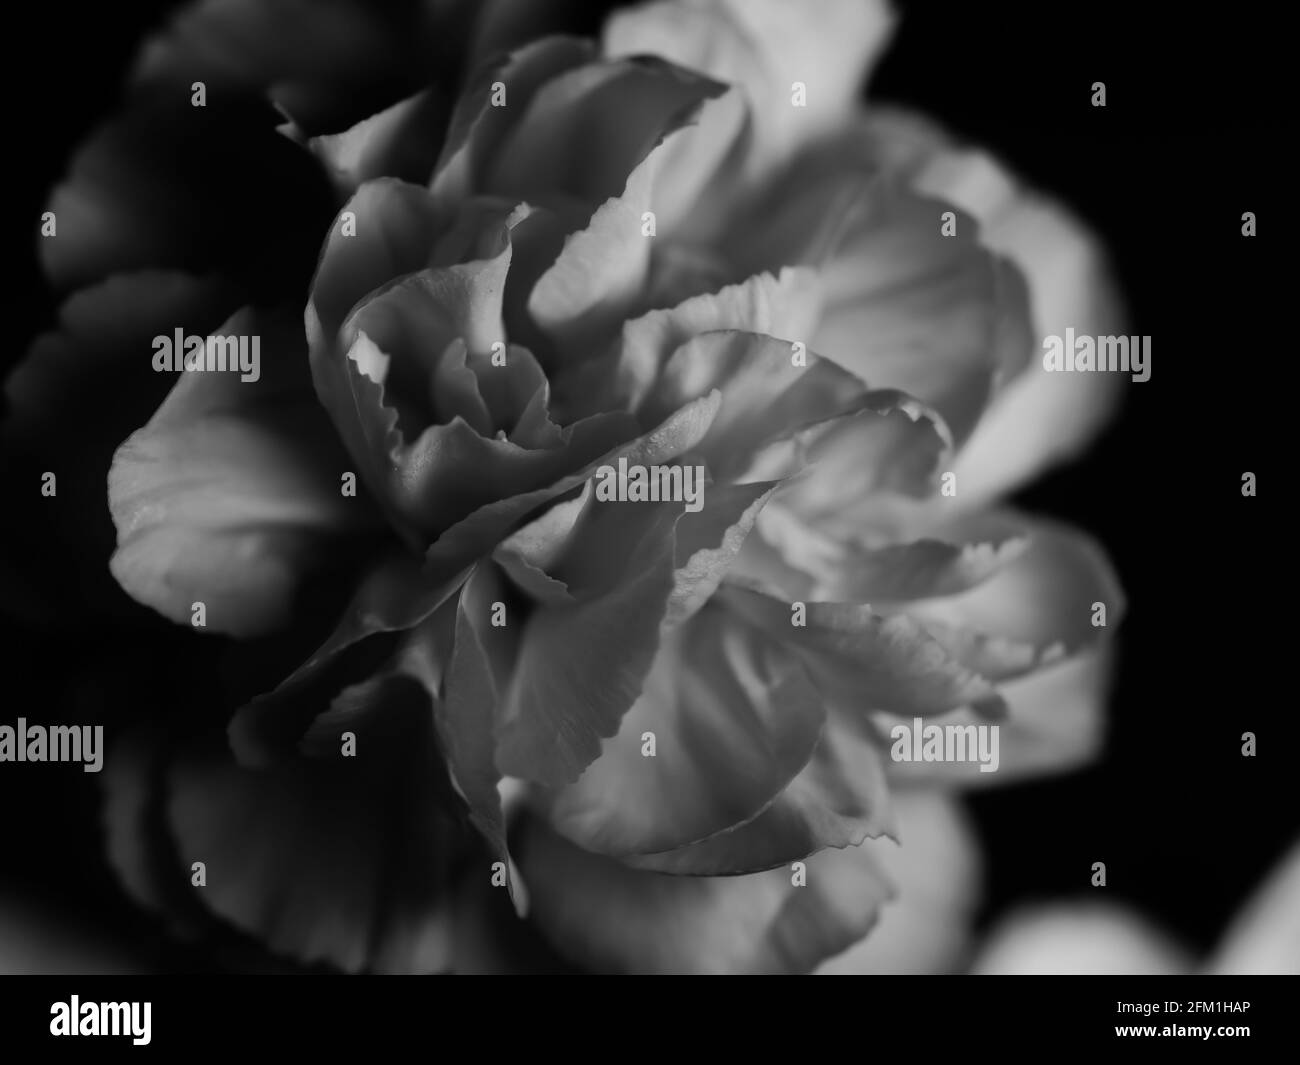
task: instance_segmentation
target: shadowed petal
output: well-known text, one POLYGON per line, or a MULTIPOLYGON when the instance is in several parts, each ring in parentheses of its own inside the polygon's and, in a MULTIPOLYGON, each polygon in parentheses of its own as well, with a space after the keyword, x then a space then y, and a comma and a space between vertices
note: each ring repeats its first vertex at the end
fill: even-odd
POLYGON ((329 561, 341 538, 376 526, 375 513, 367 498, 343 496, 341 478, 350 465, 308 386, 303 341, 294 321, 240 312, 218 331, 223 336, 259 337, 263 347, 262 377, 247 382, 228 370, 186 371, 152 420, 120 447, 109 475, 109 503, 118 532, 118 546, 110 566, 127 593, 177 622, 189 623, 194 602, 205 603, 207 630, 245 637, 265 634, 285 623, 305 577, 329 561))

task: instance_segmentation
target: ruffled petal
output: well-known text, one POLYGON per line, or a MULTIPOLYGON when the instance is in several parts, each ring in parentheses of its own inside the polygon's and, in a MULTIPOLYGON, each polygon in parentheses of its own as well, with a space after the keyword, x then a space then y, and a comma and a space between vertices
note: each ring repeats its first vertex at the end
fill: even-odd
POLYGON ((587 850, 617 856, 651 853, 681 847, 751 820, 780 794, 814 754, 825 717, 820 698, 797 659, 768 638, 715 609, 707 609, 667 637, 647 675, 640 695, 624 717, 617 735, 603 742, 601 753, 576 782, 557 794, 547 813, 555 829, 587 850))

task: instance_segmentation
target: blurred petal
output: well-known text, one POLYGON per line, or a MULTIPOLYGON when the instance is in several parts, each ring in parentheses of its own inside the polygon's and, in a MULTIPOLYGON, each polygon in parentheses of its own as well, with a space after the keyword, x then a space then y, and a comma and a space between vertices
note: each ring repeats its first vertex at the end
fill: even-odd
POLYGON ((6 887, 0 895, 0 975, 54 975, 69 976, 137 974, 143 972, 146 963, 135 946, 128 944, 120 932, 105 930, 71 915, 67 907, 53 904, 48 900, 35 900, 6 887))
MULTIPOLYGON (((998 729, 998 763, 996 771, 982 772, 978 761, 926 762, 888 762, 886 767, 892 787, 962 787, 995 786, 1037 776, 1061 773, 1088 763, 1100 751, 1104 735, 1112 670, 1110 649, 1103 647, 1085 651, 999 684, 998 690, 1006 706, 1005 713, 994 722, 998 729)), ((966 707, 943 718, 942 726, 989 725, 987 715, 966 707)), ((881 743, 887 743, 888 727, 880 726, 881 743)))
POLYGON ((273 110, 263 103, 212 100, 207 108, 192 108, 187 93, 139 102, 98 130, 74 155, 67 178, 53 191, 47 208, 57 216, 57 236, 40 241, 41 263, 59 288, 80 287, 121 271, 164 268, 203 274, 214 272, 246 285, 261 303, 297 296, 313 265, 314 247, 332 209, 333 191, 316 162, 275 131, 273 110), (256 234, 257 254, 249 255, 249 234, 256 234))
POLYGON ((894 20, 888 5, 880 0, 811 0, 795 6, 778 0, 666 0, 617 11, 607 21, 601 45, 606 56, 656 54, 744 89, 755 125, 755 165, 761 166, 789 154, 802 143, 838 126, 852 111, 869 66, 886 45, 894 20), (806 103, 796 106, 792 93, 795 81, 805 85, 806 103))
POLYGON ((237 295, 227 283, 170 272, 121 274, 71 295, 59 309, 58 329, 38 337, 6 381, 8 408, 0 433, 8 459, 5 475, 10 484, 39 483, 43 471, 57 474, 58 506, 35 493, 15 492, 6 505, 15 529, 40 531, 22 560, 23 576, 37 579, 46 604, 62 618, 101 619, 104 615, 139 614, 108 571, 107 562, 115 547, 116 532, 105 501, 105 485, 115 451, 130 434, 149 420, 175 383, 173 377, 151 370, 151 339, 181 328, 186 335, 208 335, 238 307, 237 295))
MULTIPOLYGON (((1093 234, 1064 207, 1025 187, 989 154, 955 145, 946 134, 922 118, 881 107, 870 113, 866 125, 875 148, 892 166, 901 167, 919 190, 955 203, 980 220, 982 241, 1015 261, 1028 282, 1036 342, 1049 335, 1062 336, 1069 327, 1081 335, 1112 335, 1125 332, 1123 312, 1104 251, 1093 234)), ((1124 381, 1121 375, 1105 373, 1047 373, 1035 356, 1024 373, 1007 384, 959 459, 960 505, 974 507, 995 496, 1007 494, 1048 467, 1076 456, 1106 423, 1116 407, 1124 381)))
POLYGON ((1188 973, 1190 960, 1181 948, 1135 913, 1119 907, 1096 903, 1040 908, 1014 912, 993 928, 973 969, 977 975, 1175 975, 1188 973))
POLYGON ((1009 512, 995 512, 959 520, 946 527, 951 534, 963 538, 998 537, 1013 527, 1028 537, 1028 547, 988 579, 957 595, 915 603, 906 609, 925 624, 934 623, 935 636, 946 643, 952 630, 978 633, 1049 651, 1069 652, 1101 642, 1123 619, 1127 600, 1104 550, 1090 536, 1059 523, 1009 512), (1104 625, 1094 625, 1097 603, 1105 605, 1104 625))
POLYGON ((940 217, 947 204, 900 195, 879 215, 853 235, 823 272, 832 293, 811 343, 821 353, 848 368, 875 387, 899 389, 934 407, 945 418, 957 440, 967 439, 980 417, 997 379, 1022 367, 1030 349, 1025 288, 1014 268, 988 254, 975 239, 974 225, 958 223, 958 236, 943 236, 940 217))
POLYGON ((188 94, 193 81, 204 81, 211 96, 266 92, 312 132, 337 131, 392 102, 432 76, 446 73, 445 59, 456 51, 447 17, 434 27, 401 16, 401 7, 348 2, 322 4, 304 0, 200 0, 180 8, 165 31, 145 42, 132 77, 137 87, 188 94))
MULTIPOLYGON (((446 904, 452 881, 474 852, 455 812, 455 804, 436 745, 427 695, 409 678, 389 678, 370 682, 359 696, 367 702, 363 720, 349 722, 356 739, 355 756, 318 758, 257 772, 236 767, 222 741, 193 751, 170 766, 168 812, 183 877, 194 860, 206 863, 207 886, 194 889, 201 902, 224 920, 264 941, 272 950, 304 962, 326 961, 347 971, 433 972, 449 966, 451 932, 446 904)), ((490 875, 487 861, 480 858, 484 878, 490 875)))
POLYGON ((806 861, 806 886, 795 885, 796 874, 786 867, 742 877, 678 877, 629 869, 615 860, 585 852, 530 818, 515 849, 532 894, 532 917, 557 948, 592 970, 637 973, 799 973, 808 971, 868 933, 892 890, 874 857, 861 848, 824 851, 806 861))
POLYGON ((956 973, 968 952, 979 891, 981 861, 977 841, 968 819, 959 804, 944 796, 919 792, 904 792, 893 799, 901 845, 891 840, 870 840, 863 847, 875 855, 898 889, 896 897, 885 906, 879 923, 867 938, 818 967, 817 973, 824 975, 956 973))
POLYGON ((109 503, 118 532, 118 546, 110 567, 126 592, 177 622, 190 623, 193 603, 205 603, 207 630, 245 637, 262 635, 285 624, 304 580, 336 552, 339 539, 376 523, 369 500, 342 496, 340 477, 349 464, 310 390, 305 371, 305 346, 292 318, 275 319, 242 311, 219 329, 219 336, 259 337, 266 347, 258 380, 244 382, 237 371, 186 371, 151 421, 120 447, 109 475, 109 503))
POLYGON ((1300 974, 1300 846, 1293 846, 1256 890, 1234 918, 1207 965, 1207 971, 1217 974, 1245 975, 1250 974, 1300 974))

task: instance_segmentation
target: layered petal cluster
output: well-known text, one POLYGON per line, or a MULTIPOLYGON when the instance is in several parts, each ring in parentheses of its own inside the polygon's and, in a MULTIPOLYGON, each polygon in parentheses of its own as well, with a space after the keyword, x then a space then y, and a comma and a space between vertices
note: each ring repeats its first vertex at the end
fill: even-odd
MULTIPOLYGON (((894 891, 880 852, 898 832, 890 796, 902 789, 983 784, 1079 764, 1098 746, 1109 634, 1123 612, 1123 596, 1101 550, 1075 530, 995 506, 996 497, 1100 424, 1089 395, 1066 447, 1046 447, 1030 353, 1065 283, 1097 302, 1087 237, 982 157, 964 154, 927 126, 860 112, 857 92, 893 21, 885 6, 853 1, 662 0, 611 16, 598 41, 552 35, 495 53, 441 103, 427 89, 349 127, 317 134, 282 93, 290 145, 324 176, 334 207, 304 299, 250 300, 213 333, 261 337, 261 378, 187 372, 112 458, 108 501, 118 537, 111 571, 132 598, 185 625, 202 602, 208 632, 264 638, 294 625, 323 582, 342 600, 320 645, 279 685, 236 710, 226 739, 173 726, 110 764, 109 831, 119 869, 138 896, 198 923, 213 914, 296 959, 384 971, 465 967, 464 898, 506 892, 564 956, 587 968, 638 971, 807 971, 863 938, 894 891), (917 720, 998 725, 1001 766, 892 760, 890 728, 917 720), (599 471, 618 466, 702 469, 700 500, 607 498, 599 471), (1087 264, 1063 279, 1031 237, 1087 264), (201 893, 179 887, 194 854, 212 870, 201 893), (1010 456, 1004 439, 1030 425, 1010 456)), ((200 54, 215 69, 268 86, 316 75, 320 52, 309 47, 273 79, 274 56, 200 54)), ((145 72, 184 67, 195 39, 185 24, 146 53, 145 72)), ((76 174, 59 196, 91 205, 101 186, 76 174)), ((193 18, 253 18, 242 4, 207 2, 193 18)), ((133 266, 172 266, 162 249, 132 244, 133 266)), ((241 234, 244 265, 270 268, 252 229, 241 234)), ((71 248, 68 270, 98 270, 110 259, 71 248)))

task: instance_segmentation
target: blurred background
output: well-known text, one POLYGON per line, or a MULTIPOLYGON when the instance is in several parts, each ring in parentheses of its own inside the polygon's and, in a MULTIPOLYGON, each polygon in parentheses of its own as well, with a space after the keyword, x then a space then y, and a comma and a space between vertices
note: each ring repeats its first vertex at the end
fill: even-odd
MULTIPOLYGON (((1287 485, 1276 425, 1296 420, 1282 368, 1293 359, 1292 234, 1282 186, 1293 115, 1283 114, 1282 65, 1269 54, 1282 35, 1262 4, 1234 4, 1212 23, 1200 11, 1139 16, 1119 4, 899 4, 902 25, 872 81, 872 97, 913 107, 1007 161, 1022 177, 1066 203, 1106 241, 1131 315, 1129 333, 1152 335, 1152 380, 1125 388, 1125 409, 1084 458, 1045 476, 1016 501, 1084 528, 1107 547, 1128 593, 1106 748, 1094 766, 1067 775, 988 791, 964 800, 983 850, 985 887, 976 925, 985 929, 1024 903, 1105 899, 1140 910, 1196 953, 1209 949, 1252 888, 1300 832, 1293 765, 1299 752, 1291 692, 1281 684, 1293 627, 1287 485), (1256 211, 1260 236, 1242 239, 1240 216, 1256 211), (1258 475, 1259 497, 1240 496, 1244 471, 1258 475), (1090 106, 1091 83, 1106 82, 1108 106, 1090 106), (1255 759, 1240 755, 1243 731, 1259 736, 1255 759), (1107 864, 1107 888, 1089 886, 1095 861, 1107 864)), ((123 601, 127 626, 84 622, 46 600, 47 574, 66 548, 25 519, 33 503, 6 484, 0 595, 6 724, 18 717, 106 724, 110 736, 140 717, 214 714, 201 694, 175 701, 205 676, 220 641, 200 640, 123 601)), ((36 268, 33 224, 75 145, 118 104, 122 78, 139 39, 177 5, 138 0, 130 5, 27 5, 8 14, 10 48, 37 57, 35 68, 5 63, 7 207, 5 305, 13 329, 0 357, 6 372, 53 319, 56 303, 36 268)), ((148 969, 206 971, 233 964, 220 946, 174 944, 123 895, 103 858, 96 775, 7 764, 0 767, 0 960, 62 949, 56 942, 25 946, 31 929, 57 927, 75 966, 119 966, 124 943, 131 963, 148 969)), ((593 3, 582 17, 594 27, 603 8, 593 3)))

